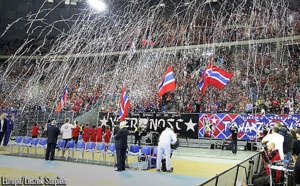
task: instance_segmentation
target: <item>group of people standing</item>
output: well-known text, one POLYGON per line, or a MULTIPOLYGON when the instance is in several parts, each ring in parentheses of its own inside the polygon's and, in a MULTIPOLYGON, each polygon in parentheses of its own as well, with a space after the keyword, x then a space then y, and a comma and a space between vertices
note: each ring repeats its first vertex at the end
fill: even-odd
POLYGON ((3 139, 3 146, 7 146, 8 143, 10 139, 11 134, 14 132, 14 122, 13 120, 14 118, 12 114, 9 115, 7 119, 6 114, 7 113, 1 113, 0 120, 0 146, 2 142, 3 139))
MULTIPOLYGON (((295 163, 294 180, 297 185, 300 185, 300 180, 299 176, 300 172, 300 127, 294 132, 293 130, 289 131, 289 130, 286 126, 281 124, 280 122, 276 122, 273 128, 268 130, 265 126, 264 129, 264 135, 262 138, 262 142, 263 146, 262 151, 262 155, 265 166, 265 170, 262 174, 255 177, 253 179, 254 186, 258 186, 263 185, 270 184, 270 171, 268 165, 276 161, 280 161, 284 159, 295 163)), ((280 171, 273 170, 272 172, 275 176, 275 182, 278 182, 280 179, 280 171)))

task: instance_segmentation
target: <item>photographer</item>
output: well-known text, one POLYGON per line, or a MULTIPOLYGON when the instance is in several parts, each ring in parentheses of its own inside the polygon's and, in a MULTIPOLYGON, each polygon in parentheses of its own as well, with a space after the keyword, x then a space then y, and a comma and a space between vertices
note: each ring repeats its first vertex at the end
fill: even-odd
MULTIPOLYGON (((256 186, 261 186, 265 185, 270 184, 270 173, 268 165, 273 162, 275 161, 279 161, 281 160, 280 155, 278 149, 275 149, 275 144, 272 142, 268 142, 267 145, 266 149, 263 148, 262 151, 262 157, 264 162, 265 168, 265 172, 261 175, 259 177, 253 178, 253 185, 256 186)), ((277 182, 279 179, 279 174, 277 174, 277 171, 272 172, 272 177, 276 177, 275 178, 277 182), (274 172, 276 174, 273 176, 274 172)))
POLYGON ((236 154, 237 152, 237 141, 238 127, 236 123, 233 123, 230 127, 230 131, 232 134, 231 148, 232 152, 231 154, 236 154))
POLYGON ((137 128, 136 128, 134 132, 135 138, 135 143, 134 143, 136 146, 137 142, 140 147, 140 143, 142 135, 142 131, 141 124, 139 124, 137 128))

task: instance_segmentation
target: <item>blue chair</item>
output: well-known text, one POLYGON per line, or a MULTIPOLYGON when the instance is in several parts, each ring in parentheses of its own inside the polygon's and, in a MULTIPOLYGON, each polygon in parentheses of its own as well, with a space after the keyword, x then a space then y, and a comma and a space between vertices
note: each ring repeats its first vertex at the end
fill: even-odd
POLYGON ((139 157, 145 157, 150 155, 151 153, 152 148, 149 146, 143 146, 141 150, 141 154, 136 155, 139 157))
POLYGON ((148 169, 151 165, 150 162, 150 157, 152 148, 149 146, 143 146, 141 150, 141 154, 138 154, 137 157, 139 158, 143 158, 141 157, 145 158, 145 162, 147 162, 148 169))
MULTIPOLYGON (((56 155, 58 158, 59 151, 63 148, 64 148, 66 141, 64 140, 59 140, 56 147, 58 150, 57 154, 56 152, 57 155, 56 155)), ((62 155, 63 155, 63 154, 62 153, 62 155)))
POLYGON ((44 155, 45 153, 47 141, 47 138, 43 138, 45 139, 40 139, 39 141, 39 145, 35 148, 40 148, 38 155, 38 158, 41 153, 41 150, 44 149, 44 155))
POLYGON ((114 157, 114 161, 116 164, 116 157, 115 159, 116 155, 116 152, 115 143, 110 143, 108 146, 108 151, 110 156, 109 157, 109 166, 111 163, 111 158, 114 157))
POLYGON ((20 157, 22 155, 25 147, 27 147, 27 154, 29 154, 29 149, 30 145, 31 137, 26 137, 22 140, 24 141, 21 143, 24 143, 20 145, 23 147, 20 153, 20 157))
POLYGON ((82 140, 82 135, 79 135, 78 140, 82 140))
MULTIPOLYGON (((127 157, 130 156, 137 157, 139 152, 140 147, 138 146, 140 145, 131 145, 129 149, 129 154, 128 152, 127 157)), ((128 162, 128 157, 127 159, 127 164, 128 162)), ((135 163, 135 158, 134 161, 135 163)))
POLYGON ((104 154, 106 153, 103 153, 105 149, 105 143, 101 142, 103 143, 97 143, 95 148, 97 149, 90 152, 95 153, 99 153, 98 164, 100 163, 100 156, 101 158, 100 153, 102 153, 103 157, 104 160, 104 154))
POLYGON ((110 155, 109 156, 109 166, 111 163, 111 158, 114 157, 114 161, 116 162, 115 155, 116 154, 115 150, 116 152, 115 143, 112 143, 108 144, 108 146, 107 151, 102 151, 102 152, 104 156, 104 160, 106 161, 106 154, 110 155))
MULTIPOLYGON (((88 152, 87 160, 87 164, 88 162, 90 153, 94 150, 95 146, 95 142, 87 142, 86 144, 86 148, 85 152, 88 152)), ((92 153, 93 160, 94 162, 94 153, 92 153)))
POLYGON ((72 151, 72 159, 74 159, 74 151, 76 151, 75 147, 74 149, 75 145, 75 141, 68 141, 66 145, 67 146, 60 149, 63 150, 67 150, 66 162, 68 160, 69 156, 69 152, 72 151))
POLYGON ((37 155, 36 148, 39 141, 39 139, 37 138, 32 138, 30 143, 30 147, 35 149, 35 155, 37 155))
POLYGON ((78 141, 76 146, 76 150, 74 151, 77 151, 77 155, 76 162, 77 162, 79 157, 79 153, 82 152, 82 159, 84 159, 84 154, 85 148, 84 150, 85 146, 85 142, 83 141, 78 141))
POLYGON ((20 143, 21 143, 23 138, 21 136, 17 136, 19 137, 16 137, 14 145, 13 143, 7 145, 11 147, 11 156, 13 154, 14 148, 16 145, 19 149, 20 143))

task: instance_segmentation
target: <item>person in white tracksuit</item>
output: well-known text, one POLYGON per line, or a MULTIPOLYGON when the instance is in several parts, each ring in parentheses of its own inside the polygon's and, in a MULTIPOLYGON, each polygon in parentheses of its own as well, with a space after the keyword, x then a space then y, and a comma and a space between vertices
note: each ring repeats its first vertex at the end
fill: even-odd
POLYGON ((166 155, 166 165, 167 173, 169 173, 171 168, 170 156, 171 154, 171 144, 175 144, 177 140, 176 136, 172 129, 168 128, 166 128, 161 134, 159 138, 158 148, 157 161, 156 163, 157 167, 157 172, 160 172, 161 162, 162 157, 163 153, 166 155))

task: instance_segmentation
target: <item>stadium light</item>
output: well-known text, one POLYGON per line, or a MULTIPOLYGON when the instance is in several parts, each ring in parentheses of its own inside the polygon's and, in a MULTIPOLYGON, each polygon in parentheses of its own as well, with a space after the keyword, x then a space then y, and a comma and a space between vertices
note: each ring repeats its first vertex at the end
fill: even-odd
POLYGON ((94 8, 100 11, 101 11, 101 12, 106 10, 107 6, 103 1, 99 0, 88 0, 88 3, 94 8))

